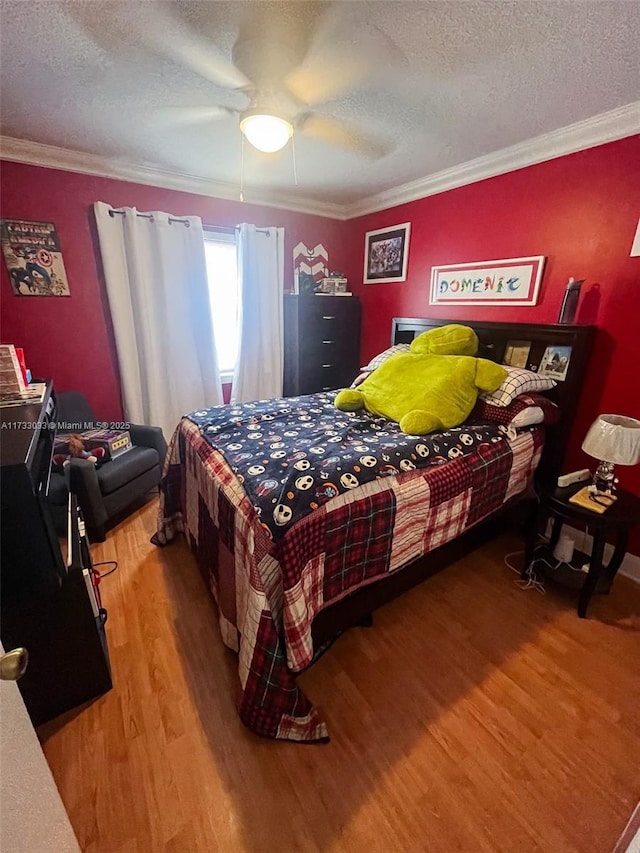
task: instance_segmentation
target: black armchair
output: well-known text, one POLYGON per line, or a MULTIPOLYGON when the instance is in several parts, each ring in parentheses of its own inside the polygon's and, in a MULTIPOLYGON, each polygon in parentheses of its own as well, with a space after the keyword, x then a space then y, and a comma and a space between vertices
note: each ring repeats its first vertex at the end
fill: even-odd
MULTIPOLYGON (((76 495, 86 523, 93 541, 105 541, 107 523, 117 516, 159 484, 167 446, 161 428, 149 426, 131 424, 129 430, 133 447, 129 450, 97 468, 93 463, 83 459, 72 458, 64 473, 52 472, 50 482, 48 498, 56 528, 62 533, 66 532, 68 494, 69 486, 76 495)), ((57 398, 57 419, 65 428, 58 432, 81 432, 92 428, 96 420, 87 400, 80 391, 61 392, 57 398)))

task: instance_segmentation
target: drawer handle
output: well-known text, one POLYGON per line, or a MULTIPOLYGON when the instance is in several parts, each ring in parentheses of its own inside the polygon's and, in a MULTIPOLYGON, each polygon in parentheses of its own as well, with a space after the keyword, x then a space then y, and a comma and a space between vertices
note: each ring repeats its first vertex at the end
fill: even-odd
POLYGON ((328 320, 332 320, 335 319, 335 315, 324 315, 323 314, 322 319, 328 320))
POLYGON ((330 364, 324 364, 323 363, 322 368, 330 368, 334 365, 330 364))
POLYGON ((334 343, 334 341, 332 340, 324 340, 323 339, 322 344, 329 345, 334 343))

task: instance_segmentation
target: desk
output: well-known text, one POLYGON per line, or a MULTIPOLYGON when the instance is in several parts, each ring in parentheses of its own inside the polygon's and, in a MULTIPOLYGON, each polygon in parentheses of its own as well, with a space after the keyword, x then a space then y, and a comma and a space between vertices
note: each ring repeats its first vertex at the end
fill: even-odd
POLYGON ((602 514, 588 510, 570 502, 570 498, 583 487, 584 482, 566 487, 541 492, 536 517, 529 526, 525 549, 523 577, 534 558, 537 548, 538 532, 549 517, 553 518, 552 533, 548 545, 542 546, 546 554, 552 554, 559 540, 564 521, 579 522, 588 526, 593 537, 592 554, 586 555, 589 561, 589 572, 585 575, 575 572, 577 583, 581 588, 578 604, 578 616, 585 618, 593 591, 608 592, 624 558, 628 544, 629 530, 640 521, 640 499, 622 489, 616 490, 617 501, 602 514), (614 534, 614 552, 608 564, 603 566, 603 556, 606 537, 610 532, 614 534))
POLYGON ((5 648, 26 647, 30 653, 29 667, 18 685, 33 724, 38 725, 107 691, 112 686, 104 625, 105 612, 92 607, 90 580, 92 569, 88 544, 81 532, 77 510, 69 518, 69 542, 74 558, 69 566, 65 564, 54 528, 47 498, 56 421, 56 398, 53 385, 49 380, 42 402, 0 408, 1 441, 0 445, 1 509, 0 542, 0 638, 5 648))

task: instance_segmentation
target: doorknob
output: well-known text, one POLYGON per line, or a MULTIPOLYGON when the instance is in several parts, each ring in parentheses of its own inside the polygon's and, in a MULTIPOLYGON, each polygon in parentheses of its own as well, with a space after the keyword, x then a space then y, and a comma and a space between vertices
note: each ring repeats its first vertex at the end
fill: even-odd
POLYGON ((17 648, 0 656, 0 680, 16 681, 22 677, 25 673, 28 665, 29 655, 26 648, 17 648))

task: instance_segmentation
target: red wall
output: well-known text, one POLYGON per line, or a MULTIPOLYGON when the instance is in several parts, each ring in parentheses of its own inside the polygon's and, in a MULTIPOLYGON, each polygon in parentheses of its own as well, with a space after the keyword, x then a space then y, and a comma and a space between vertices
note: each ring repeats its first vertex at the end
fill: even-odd
MULTIPOLYGON (((581 440, 596 414, 607 411, 640 417, 640 258, 628 257, 640 213, 640 138, 635 137, 591 149, 343 223, 329 219, 100 178, 5 162, 2 175, 2 216, 54 222, 58 228, 71 290, 70 298, 13 297, 4 267, 0 287, 2 340, 23 346, 34 375, 52 375, 59 389, 80 388, 86 392, 97 412, 106 419, 121 417, 119 379, 105 292, 99 277, 94 243, 92 205, 96 200, 146 210, 161 209, 177 215, 197 214, 208 224, 233 225, 245 220, 260 225, 283 225, 287 231, 286 258, 300 239, 310 246, 321 240, 329 249, 331 268, 347 272, 351 287, 363 302, 362 357, 364 361, 388 345, 393 316, 436 317, 554 323, 569 276, 585 279, 576 321, 598 325, 598 333, 566 463, 566 470, 593 465, 580 449, 581 440), (474 307, 445 308, 428 305, 431 265, 540 254, 547 257, 538 306, 528 308, 474 307), (408 221, 412 224, 407 282, 362 286, 364 235, 366 231, 408 221)), ((618 468, 621 484, 640 496, 640 468, 618 468)), ((640 554, 640 536, 638 530, 631 549, 640 554)))
MULTIPOLYGON (((100 276, 92 206, 95 201, 104 201, 115 207, 134 206, 141 210, 162 210, 177 215, 199 215, 206 225, 233 225, 247 221, 258 225, 285 226, 285 260, 292 258, 293 247, 301 240, 311 247, 321 241, 328 249, 332 268, 340 269, 345 264, 347 243, 343 223, 326 218, 97 177, 7 162, 2 162, 1 207, 3 217, 54 222, 58 230, 71 293, 71 297, 14 297, 4 263, 0 283, 1 340, 24 347, 27 364, 34 376, 52 376, 58 390, 80 389, 87 395, 96 413, 102 418, 118 420, 122 417, 120 388, 113 336, 105 289, 100 276)), ((292 261, 286 264, 285 288, 291 287, 293 273, 292 261)))
MULTIPOLYGON (((362 363, 389 345, 391 319, 395 316, 552 323, 556 321, 568 278, 585 279, 576 322, 597 324, 598 332, 566 462, 566 470, 592 466, 593 461, 580 451, 580 444, 589 425, 599 413, 610 412, 640 417, 640 259, 629 256, 640 213, 640 136, 604 145, 359 218, 349 223, 352 250, 346 269, 353 290, 362 298, 363 310, 362 363), (430 274, 432 265, 542 254, 547 257, 538 306, 530 307, 446 307, 429 305, 430 274), (410 250, 407 282, 362 286, 364 232, 404 222, 411 222, 410 250)), ((621 484, 640 496, 640 467, 617 467, 621 484)), ((640 537, 636 529, 634 552, 640 554, 640 537)))

